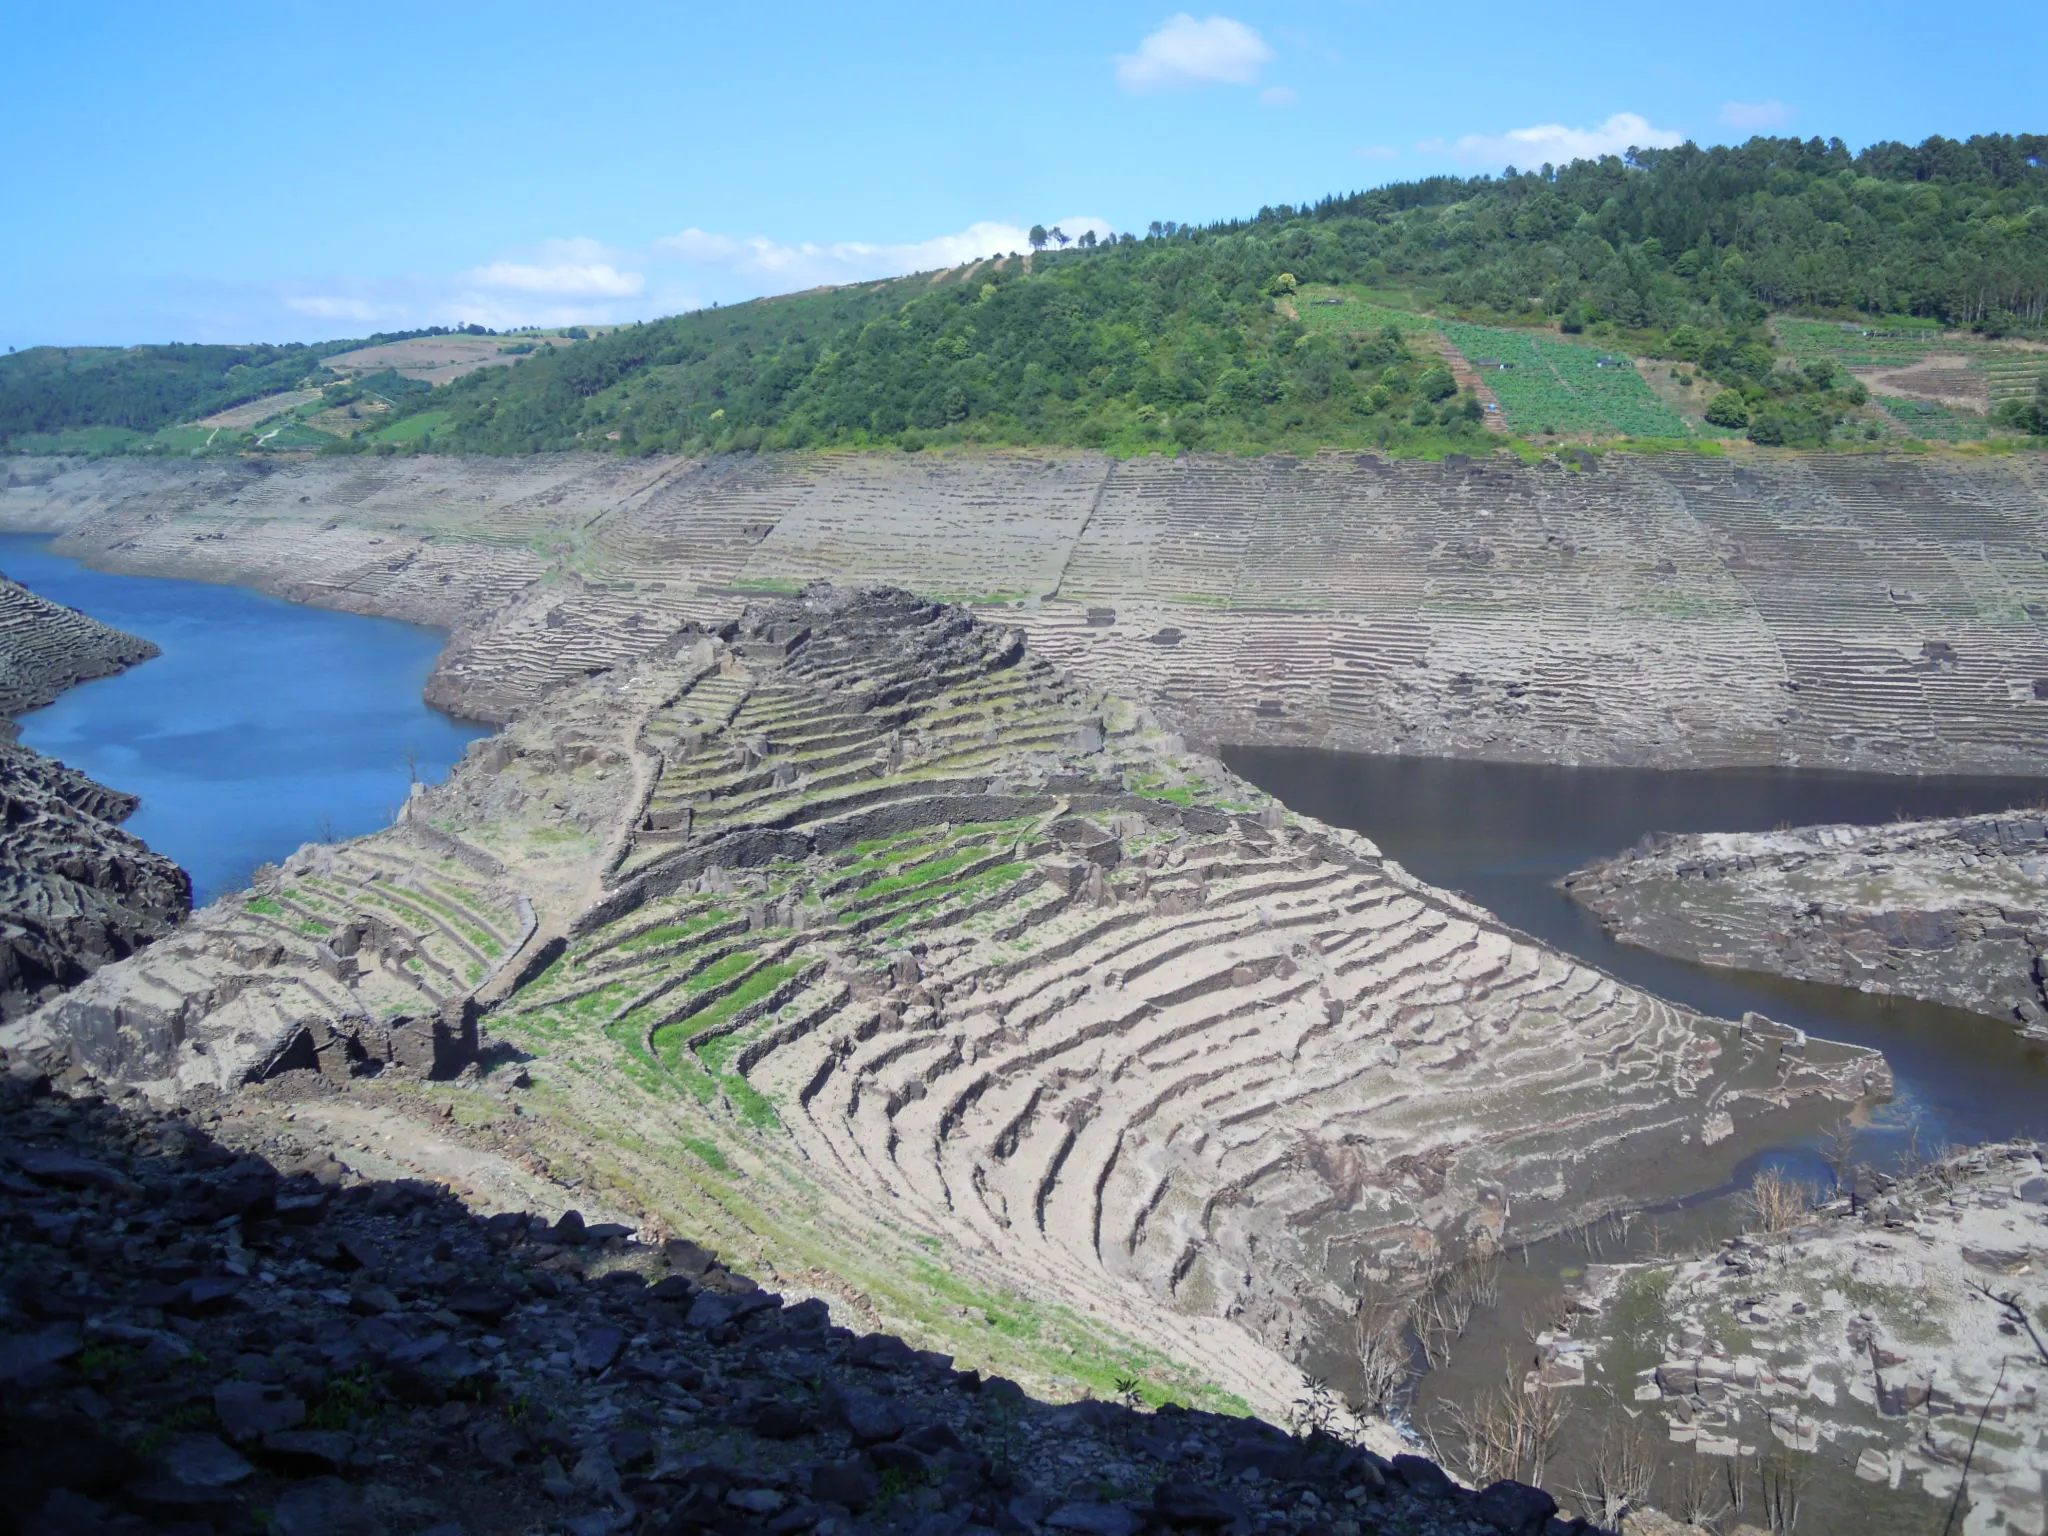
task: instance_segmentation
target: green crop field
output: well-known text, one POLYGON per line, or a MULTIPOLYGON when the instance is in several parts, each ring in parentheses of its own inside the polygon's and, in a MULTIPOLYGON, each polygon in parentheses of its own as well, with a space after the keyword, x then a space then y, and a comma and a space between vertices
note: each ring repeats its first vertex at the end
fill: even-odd
POLYGON ((1403 333, 1433 330, 1436 323, 1429 317, 1379 304, 1346 290, 1318 285, 1304 286, 1294 303, 1300 323, 1312 334, 1346 334, 1378 331, 1390 326, 1403 333))
POLYGON ((1934 322, 1898 316, 1846 327, 1840 322, 1780 316, 1772 323, 1784 347, 1799 364, 1828 360, 1845 367, 1905 367, 1919 362, 1935 351, 1968 349, 1969 339, 1945 331, 1934 322))
POLYGON ((446 425, 452 414, 446 410, 430 410, 406 418, 364 435, 368 441, 375 443, 403 444, 416 442, 446 425))
POLYGON ((1499 400, 1510 427, 1517 432, 1683 439, 1694 435, 1684 418, 1660 400, 1634 367, 1600 368, 1598 358, 1620 354, 1536 332, 1516 331, 1445 321, 1440 328, 1467 359, 1491 358, 1511 365, 1504 370, 1484 369, 1480 375, 1499 400))
POLYGON ((1990 435, 1989 424, 1982 418, 1956 412, 1932 402, 1888 399, 1879 402, 1887 415, 1914 436, 1931 441, 1956 442, 1981 440, 1990 435))

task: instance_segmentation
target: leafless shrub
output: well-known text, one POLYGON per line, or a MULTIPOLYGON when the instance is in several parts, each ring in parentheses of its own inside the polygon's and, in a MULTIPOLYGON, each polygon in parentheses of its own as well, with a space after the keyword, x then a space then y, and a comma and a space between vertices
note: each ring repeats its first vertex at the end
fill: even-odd
POLYGON ((1800 1511, 1803 1474, 1799 1466, 1791 1460, 1773 1457, 1760 1462, 1758 1472, 1763 1516, 1773 1536, 1786 1536, 1795 1529, 1800 1511))
POLYGON ((1444 1412, 1455 1440, 1462 1448, 1461 1461, 1470 1480, 1481 1485, 1509 1477, 1536 1486, 1543 1482, 1571 1409, 1562 1391, 1524 1381, 1523 1371, 1510 1359, 1500 1386, 1477 1393, 1470 1402, 1445 1405, 1444 1412))
POLYGON ((1752 1216, 1752 1229, 1770 1235, 1783 1234, 1799 1224, 1811 1207, 1812 1190, 1806 1185, 1788 1178, 1775 1169, 1766 1168, 1756 1173, 1745 1199, 1752 1216))
POLYGON ((1413 1307, 1414 1326, 1429 1366, 1434 1369, 1446 1364, 1453 1344, 1465 1334, 1475 1307, 1498 1304, 1500 1259, 1498 1252, 1471 1255, 1437 1266, 1427 1277, 1413 1307))
POLYGON ((1618 1530, 1627 1513, 1648 1503, 1656 1469, 1652 1441, 1620 1413, 1611 1413, 1587 1468, 1585 1480, 1571 1490, 1583 1510, 1596 1513, 1598 1524, 1618 1530))
POLYGON ((1347 1405, 1355 1417, 1384 1416, 1405 1389, 1412 1375, 1412 1362, 1406 1339, 1405 1316, 1383 1305, 1362 1304, 1356 1318, 1359 1390, 1347 1405))
POLYGON ((1696 1454, 1679 1459, 1671 1486, 1671 1509, 1682 1521, 1697 1525, 1717 1524, 1730 1510, 1722 1469, 1714 1463, 1717 1459, 1696 1454))

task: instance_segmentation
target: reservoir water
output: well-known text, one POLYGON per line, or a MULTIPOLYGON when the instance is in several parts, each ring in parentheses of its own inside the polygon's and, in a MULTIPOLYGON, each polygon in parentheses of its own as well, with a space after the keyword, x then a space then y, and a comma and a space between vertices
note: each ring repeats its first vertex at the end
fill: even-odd
POLYGON ((1880 1049, 1893 1067, 1899 1094, 1868 1150, 1917 1133, 1921 1148, 2025 1135, 2048 1137, 2048 1047, 2022 1041, 2010 1025, 1952 1008, 1689 963, 1618 943, 1554 882, 1578 867, 1622 851, 1650 832, 1760 831, 1782 826, 1973 814, 2033 804, 2048 792, 2048 781, 2022 778, 1894 776, 1797 769, 1671 770, 1588 768, 1359 755, 1309 749, 1245 747, 1223 753, 1230 767, 1299 811, 1363 833, 1418 877, 1468 896, 1516 927, 1643 989, 1708 1014, 1735 1019, 1750 1009, 1818 1035, 1880 1049))
POLYGON ((87 682, 19 721, 23 742, 143 801, 127 828, 190 872, 199 904, 242 886, 256 866, 280 860, 306 841, 355 837, 389 824, 415 778, 436 783, 483 728, 448 717, 423 703, 422 688, 446 637, 421 626, 300 606, 238 587, 100 572, 50 552, 44 537, 0 534, 0 572, 41 595, 159 645, 163 654, 116 677, 87 682))

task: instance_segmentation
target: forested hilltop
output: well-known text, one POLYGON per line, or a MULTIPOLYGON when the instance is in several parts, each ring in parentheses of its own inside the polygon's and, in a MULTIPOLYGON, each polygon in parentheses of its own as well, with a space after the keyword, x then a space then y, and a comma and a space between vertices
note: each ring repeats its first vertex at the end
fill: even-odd
POLYGON ((1738 147, 1680 147, 1470 179, 1435 177, 1204 227, 1157 223, 1144 235, 1066 243, 961 269, 699 312, 631 326, 380 404, 381 419, 354 432, 326 430, 330 450, 529 452, 585 447, 635 453, 879 444, 1054 443, 1137 453, 1187 447, 1232 451, 1370 444, 1427 450, 1503 432, 1514 438, 1747 437, 1768 444, 2043 436, 2048 427, 2048 135, 1997 135, 1850 150, 1838 140, 1755 139, 1738 147))

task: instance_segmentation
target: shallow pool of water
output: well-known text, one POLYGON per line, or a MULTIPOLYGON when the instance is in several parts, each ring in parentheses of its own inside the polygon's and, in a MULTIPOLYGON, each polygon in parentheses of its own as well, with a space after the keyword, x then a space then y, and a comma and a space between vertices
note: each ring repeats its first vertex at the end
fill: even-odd
POLYGON ((420 626, 300 606, 237 587, 99 572, 52 553, 41 536, 0 535, 0 571, 39 594, 158 644, 164 654, 115 677, 85 683, 20 721, 23 742, 143 801, 127 828, 189 870, 199 903, 243 886, 256 866, 282 859, 304 842, 362 835, 390 823, 415 778, 436 783, 483 728, 448 717, 423 703, 422 688, 446 636, 420 626))

